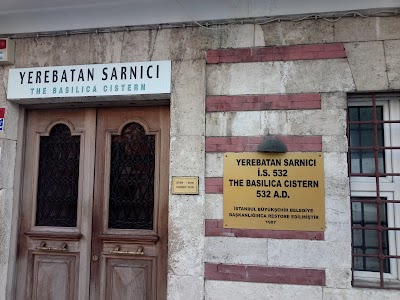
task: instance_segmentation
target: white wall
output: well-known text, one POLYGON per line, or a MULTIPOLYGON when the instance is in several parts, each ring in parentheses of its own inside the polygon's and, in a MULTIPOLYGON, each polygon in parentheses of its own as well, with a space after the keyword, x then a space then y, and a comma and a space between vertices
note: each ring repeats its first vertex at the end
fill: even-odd
POLYGON ((355 0, 351 1, 345 0, 328 1, 330 0, 303 0, 299 6, 298 1, 290 0, 179 0, 186 12, 173 0, 116 0, 85 1, 85 5, 75 0, 59 1, 1 0, 0 5, 0 34, 53 31, 108 27, 181 22, 189 22, 192 18, 196 20, 211 20, 268 16, 330 12, 336 12, 353 10, 389 8, 400 6, 400 0, 355 0))

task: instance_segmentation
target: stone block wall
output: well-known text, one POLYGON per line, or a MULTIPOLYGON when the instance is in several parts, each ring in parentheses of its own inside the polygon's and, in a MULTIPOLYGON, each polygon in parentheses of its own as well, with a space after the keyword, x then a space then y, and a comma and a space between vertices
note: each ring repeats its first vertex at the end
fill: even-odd
POLYGON ((0 146, 1 150, 0 165, 0 299, 12 299, 15 291, 14 281, 16 269, 19 197, 19 172, 21 156, 17 157, 18 147, 22 147, 22 135, 18 136, 18 123, 22 120, 22 130, 24 125, 22 116, 24 108, 8 101, 6 97, 8 80, 8 69, 15 68, 86 64, 129 62, 155 60, 172 60, 172 90, 170 100, 171 123, 170 134, 170 165, 169 176, 200 176, 200 196, 169 195, 169 210, 168 299, 185 299, 193 292, 193 298, 204 299, 204 180, 205 158, 204 154, 205 114, 205 48, 220 47, 219 35, 215 36, 207 31, 196 29, 154 30, 100 34, 85 34, 73 36, 26 38, 16 39, 16 61, 14 66, 0 66, 0 107, 6 107, 6 113, 4 131, 0 133, 0 146))
MULTIPOLYGON (((345 269, 351 265, 350 234, 350 218, 349 205, 342 205, 343 213, 349 217, 338 224, 335 218, 326 218, 327 225, 326 232, 226 229, 222 228, 223 191, 222 186, 223 169, 222 162, 224 152, 254 152, 265 135, 277 135, 287 146, 289 151, 323 151, 323 139, 343 139, 342 149, 324 149, 326 185, 328 177, 343 178, 342 184, 325 193, 327 203, 331 197, 338 197, 337 190, 345 191, 346 195, 338 201, 349 202, 347 177, 345 124, 346 119, 344 91, 354 89, 352 76, 342 43, 324 45, 287 46, 207 51, 207 62, 206 139, 206 213, 218 208, 219 213, 211 213, 205 224, 206 244, 206 291, 208 299, 223 299, 214 296, 214 291, 208 288, 212 280, 243 281, 250 285, 270 284, 313 285, 316 291, 321 291, 321 286, 335 285, 331 276, 346 276, 350 286, 350 271, 345 269), (260 273, 256 276, 240 271, 257 265, 260 273), (227 263, 230 268, 215 272, 210 271, 215 266, 222 266, 227 263), (281 275, 288 274, 310 274, 299 279, 281 275), (338 227, 342 229, 340 239, 335 232, 338 227), (332 105, 327 100, 341 103, 332 105)), ((288 294, 282 293, 281 298, 288 298, 288 294)))
MULTIPOLYGON (((264 43, 259 41, 252 47, 207 51, 206 146, 206 200, 205 289, 206 299, 368 299, 368 289, 351 288, 351 225, 347 159, 346 118, 347 92, 370 91, 394 91, 400 68, 393 60, 393 54, 388 55, 400 37, 388 24, 398 24, 398 18, 372 19, 366 20, 343 20, 354 34, 349 36, 340 21, 334 24, 325 21, 285 22, 263 25, 254 31, 264 33, 264 43), (253 152, 265 135, 276 135, 288 145, 288 151, 322 151, 324 155, 326 223, 326 232, 256 230, 223 228, 223 153, 228 152, 253 152), (301 281, 296 279, 296 274, 306 274, 301 281), (373 32, 365 33, 365 26, 373 32), (363 32, 359 35, 354 27, 363 32)), ((377 298, 396 299, 399 294, 395 291, 372 291, 377 298)))
POLYGON ((8 69, 12 68, 157 60, 172 60, 170 176, 200 176, 200 192, 198 196, 169 195, 169 242, 168 299, 332 299, 398 299, 399 295, 396 291, 351 288, 351 253, 349 188, 347 174, 346 93, 362 91, 392 91, 400 88, 400 17, 376 17, 371 18, 345 18, 334 23, 321 20, 272 23, 261 25, 234 25, 219 29, 190 28, 150 30, 67 36, 16 39, 16 64, 12 66, 0 66, 0 107, 6 107, 5 129, 0 135, 0 299, 8 299, 12 296, 17 244, 19 187, 18 150, 23 146, 18 142, 19 122, 24 109, 6 100, 8 69), (249 230, 228 230, 221 227, 223 200, 223 152, 253 152, 264 135, 278 135, 288 145, 289 151, 320 151, 324 152, 326 225, 325 232, 249 230))

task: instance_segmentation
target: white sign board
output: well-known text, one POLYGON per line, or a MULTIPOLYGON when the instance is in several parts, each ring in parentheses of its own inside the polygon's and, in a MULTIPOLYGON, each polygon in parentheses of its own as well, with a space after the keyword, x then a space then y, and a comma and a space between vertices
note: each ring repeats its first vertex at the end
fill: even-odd
POLYGON ((171 88, 171 61, 151 61, 147 62, 83 65, 9 69, 9 75, 7 99, 60 98, 71 97, 105 96, 130 95, 170 94, 171 88))

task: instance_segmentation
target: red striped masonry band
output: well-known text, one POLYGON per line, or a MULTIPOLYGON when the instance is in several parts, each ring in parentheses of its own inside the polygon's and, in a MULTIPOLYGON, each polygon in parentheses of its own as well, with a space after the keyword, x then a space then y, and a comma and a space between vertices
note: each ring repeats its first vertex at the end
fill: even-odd
MULTIPOLYGON (((257 136, 243 137, 236 136, 232 137, 206 137, 205 144, 206 152, 255 152, 258 146, 264 138, 263 136, 257 136)), ((300 152, 304 151, 311 152, 318 152, 322 151, 322 136, 277 136, 282 142, 286 144, 289 152, 300 152)))
POLYGON ((205 279, 208 280, 233 281, 255 282, 264 283, 269 283, 290 284, 301 285, 326 286, 326 277, 325 270, 320 269, 300 268, 282 267, 234 264, 227 264, 205 263, 205 279))
POLYGON ((307 94, 263 95, 216 96, 208 96, 206 100, 206 112, 242 111, 251 111, 274 110, 291 110, 314 109, 321 109, 321 96, 317 93, 307 94))
POLYGON ((223 178, 221 177, 206 177, 205 180, 205 193, 214 194, 222 194, 223 192, 223 178))
POLYGON ((324 240, 324 232, 316 231, 302 231, 280 230, 251 229, 245 229, 223 228, 223 219, 205 219, 205 236, 216 237, 255 238, 285 239, 315 240, 324 240))
POLYGON ((332 43, 330 44, 317 44, 305 45, 283 46, 263 47, 228 49, 208 50, 206 53, 206 60, 207 64, 230 63, 258 62, 281 61, 304 60, 329 59, 347 58, 343 43, 332 43))

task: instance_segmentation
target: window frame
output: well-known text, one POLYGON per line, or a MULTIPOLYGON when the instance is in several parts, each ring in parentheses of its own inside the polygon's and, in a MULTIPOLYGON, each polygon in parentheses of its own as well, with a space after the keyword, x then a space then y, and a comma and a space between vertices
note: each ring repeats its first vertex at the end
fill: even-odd
MULTIPOLYGON (((350 185, 350 197, 377 197, 377 192, 376 188, 378 185, 379 191, 379 196, 387 199, 382 202, 386 205, 388 228, 400 228, 400 177, 395 173, 400 173, 400 149, 384 149, 384 153, 385 175, 379 177, 377 174, 370 176, 356 176, 352 175, 351 170, 350 124, 349 115, 347 115, 348 155, 348 169, 350 185), (398 201, 396 202, 384 202, 386 201, 398 201)), ((383 137, 384 143, 383 147, 400 147, 400 134, 398 134, 400 125, 400 95, 376 94, 364 94, 362 95, 349 95, 348 100, 348 107, 372 106, 382 106, 383 112, 383 122, 392 121, 396 121, 396 123, 383 123, 383 137)), ((377 287, 370 285, 379 284, 378 288, 392 288, 391 283, 395 283, 394 288, 400 288, 400 230, 388 230, 389 252, 389 256, 399 256, 394 258, 389 257, 390 271, 389 273, 382 272, 382 268, 379 272, 367 271, 352 271, 353 278, 352 282, 354 286, 377 287)), ((352 235, 352 267, 354 263, 353 242, 353 232, 352 235)), ((351 204, 350 208, 352 211, 352 203, 358 202, 351 200, 351 204)))

